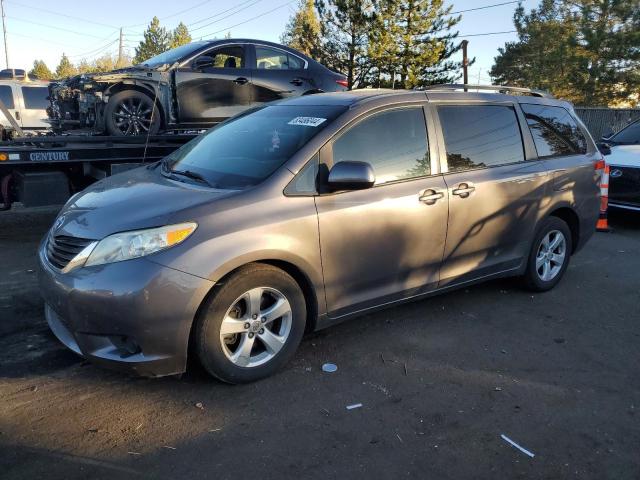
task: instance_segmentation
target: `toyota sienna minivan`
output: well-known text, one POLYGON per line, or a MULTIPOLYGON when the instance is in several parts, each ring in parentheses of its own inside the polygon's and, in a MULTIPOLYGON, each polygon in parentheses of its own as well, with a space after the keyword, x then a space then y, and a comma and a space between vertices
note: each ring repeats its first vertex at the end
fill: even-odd
POLYGON ((67 347, 97 364, 123 368, 148 377, 183 373, 190 353, 214 376, 229 383, 250 382, 270 375, 291 359, 305 332, 322 328, 356 315, 498 277, 519 276, 530 289, 545 292, 561 280, 571 257, 593 235, 599 211, 602 157, 570 104, 531 90, 500 87, 501 92, 463 92, 451 85, 419 91, 367 90, 300 97, 250 110, 208 131, 159 162, 104 179, 70 199, 39 247, 40 283, 49 328, 67 347))

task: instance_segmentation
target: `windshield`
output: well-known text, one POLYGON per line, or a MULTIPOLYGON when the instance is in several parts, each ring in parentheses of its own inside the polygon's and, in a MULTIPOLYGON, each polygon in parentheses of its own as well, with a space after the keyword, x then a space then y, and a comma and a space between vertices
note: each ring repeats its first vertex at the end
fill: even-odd
POLYGON ((223 189, 241 189, 259 184, 287 161, 296 152, 335 118, 347 109, 343 106, 303 106, 271 105, 242 114, 223 123, 184 145, 163 160, 163 172, 168 175, 181 173, 186 177, 194 178, 197 174, 200 179, 213 187, 223 189))
POLYGON ((640 121, 636 121, 636 122, 629 125, 619 132, 606 142, 617 145, 633 145, 640 144, 640 121))
POLYGON ((210 43, 205 41, 191 43, 172 49, 150 58, 140 64, 140 65, 151 67, 158 67, 166 64, 171 65, 210 43))

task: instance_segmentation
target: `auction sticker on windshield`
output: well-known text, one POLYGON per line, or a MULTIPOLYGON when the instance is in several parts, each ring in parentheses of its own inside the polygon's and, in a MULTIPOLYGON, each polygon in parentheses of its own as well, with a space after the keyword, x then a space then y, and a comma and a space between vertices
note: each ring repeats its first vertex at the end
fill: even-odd
POLYGON ((298 125, 303 126, 316 127, 320 125, 327 120, 325 119, 327 118, 309 117, 300 116, 291 120, 288 124, 291 125, 298 125))

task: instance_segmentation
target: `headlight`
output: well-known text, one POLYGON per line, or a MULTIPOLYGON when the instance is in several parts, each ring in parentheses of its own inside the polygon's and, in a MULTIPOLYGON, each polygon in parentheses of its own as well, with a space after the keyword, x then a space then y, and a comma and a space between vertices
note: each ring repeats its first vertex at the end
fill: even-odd
POLYGON ((127 260, 144 256, 171 247, 180 243, 190 236, 198 228, 196 223, 191 222, 149 229, 119 233, 108 236, 101 240, 94 249, 87 260, 85 266, 99 265, 127 260))

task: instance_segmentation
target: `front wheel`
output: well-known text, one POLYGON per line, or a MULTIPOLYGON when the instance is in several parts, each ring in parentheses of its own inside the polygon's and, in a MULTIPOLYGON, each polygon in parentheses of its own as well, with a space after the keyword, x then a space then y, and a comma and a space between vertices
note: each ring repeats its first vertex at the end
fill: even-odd
POLYGON ((243 268, 234 274, 215 291, 198 320, 195 337, 198 356, 202 364, 209 373, 223 381, 230 383, 246 383, 272 375, 292 358, 303 336, 306 320, 306 303, 302 292, 296 281, 285 272, 270 265, 254 264, 243 268))
POLYGON ((566 222, 556 217, 548 217, 541 225, 532 244, 526 271, 523 277, 525 284, 529 289, 542 292, 552 289, 561 279, 567 269, 571 253, 572 239, 571 232, 566 222))
POLYGON ((105 110, 105 124, 107 132, 111 135, 118 136, 122 136, 156 134, 160 127, 161 121, 158 108, 154 106, 153 100, 147 95, 141 92, 134 90, 125 90, 115 94, 110 98, 105 110))

